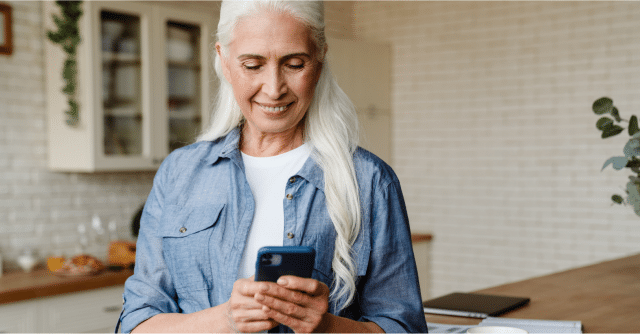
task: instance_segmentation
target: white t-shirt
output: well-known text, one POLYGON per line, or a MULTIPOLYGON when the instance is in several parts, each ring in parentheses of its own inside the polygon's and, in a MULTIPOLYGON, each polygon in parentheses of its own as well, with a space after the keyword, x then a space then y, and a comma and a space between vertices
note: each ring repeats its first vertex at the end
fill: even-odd
POLYGON ((242 153, 246 176, 255 200, 255 211, 247 242, 244 250, 239 269, 239 278, 247 278, 255 274, 255 265, 258 250, 264 246, 283 246, 284 216, 283 202, 287 181, 300 170, 310 155, 311 150, 306 143, 301 146, 288 152, 272 157, 254 157, 242 153))

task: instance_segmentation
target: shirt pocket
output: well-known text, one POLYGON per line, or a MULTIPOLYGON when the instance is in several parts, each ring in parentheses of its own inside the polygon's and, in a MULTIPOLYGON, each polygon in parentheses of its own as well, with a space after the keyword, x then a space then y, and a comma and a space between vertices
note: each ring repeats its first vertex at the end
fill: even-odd
POLYGON ((163 242, 163 253, 178 293, 199 290, 210 289, 212 284, 212 273, 210 247, 211 238, 214 228, 220 219, 224 204, 210 204, 212 205, 189 207, 169 206, 163 215, 160 231, 163 242))

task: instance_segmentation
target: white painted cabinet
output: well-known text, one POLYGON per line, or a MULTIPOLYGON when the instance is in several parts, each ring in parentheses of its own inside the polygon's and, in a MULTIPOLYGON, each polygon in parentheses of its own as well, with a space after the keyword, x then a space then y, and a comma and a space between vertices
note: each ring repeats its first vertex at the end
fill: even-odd
POLYGON ((38 324, 38 302, 32 301, 25 301, 25 302, 6 304, 0 305, 0 333, 30 333, 41 332, 40 327, 38 324))
POLYGON ((105 288, 81 292, 0 305, 0 332, 28 333, 43 332, 59 333, 63 332, 70 333, 104 333, 113 332, 122 308, 122 301, 123 285, 114 287, 105 288))
MULTIPOLYGON (((62 69, 66 56, 59 46, 47 40, 45 44, 47 103, 49 139, 49 167, 54 170, 83 172, 129 170, 154 170, 173 149, 192 142, 208 119, 210 103, 211 62, 209 53, 212 31, 212 13, 164 6, 161 2, 85 1, 79 27, 82 41, 79 47, 77 61, 78 66, 76 96, 80 108, 79 124, 75 127, 66 124, 67 97, 61 91, 63 86, 62 69)), ((56 30, 51 15, 60 11, 53 1, 47 1, 43 3, 46 30, 56 30)))

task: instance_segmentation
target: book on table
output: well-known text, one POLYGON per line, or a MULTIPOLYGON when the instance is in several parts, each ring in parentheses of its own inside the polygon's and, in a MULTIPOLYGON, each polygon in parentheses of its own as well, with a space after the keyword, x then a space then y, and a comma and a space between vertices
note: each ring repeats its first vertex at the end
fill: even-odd
POLYGON ((428 300, 423 302, 424 313, 480 318, 494 317, 525 305, 531 300, 526 297, 520 297, 471 293, 454 292, 444 296, 428 300))

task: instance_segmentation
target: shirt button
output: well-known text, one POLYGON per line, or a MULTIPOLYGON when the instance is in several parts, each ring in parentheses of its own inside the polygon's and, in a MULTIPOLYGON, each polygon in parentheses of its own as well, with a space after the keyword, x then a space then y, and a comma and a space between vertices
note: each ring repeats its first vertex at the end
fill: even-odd
POLYGON ((291 177, 289 180, 290 183, 294 183, 296 180, 296 178, 295 177, 291 177))
POLYGON ((179 230, 180 233, 185 233, 187 231, 186 227, 181 227, 179 230))
POLYGON ((288 200, 292 200, 293 197, 292 194, 287 194, 286 197, 288 200))
POLYGON ((288 234, 287 232, 287 238, 292 239, 295 237, 294 233, 289 232, 288 234))

